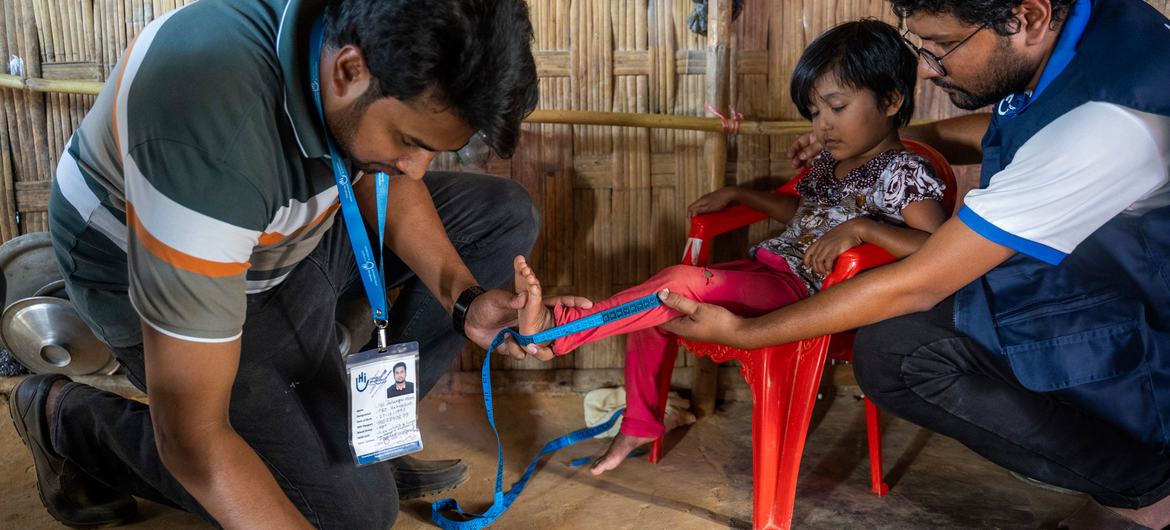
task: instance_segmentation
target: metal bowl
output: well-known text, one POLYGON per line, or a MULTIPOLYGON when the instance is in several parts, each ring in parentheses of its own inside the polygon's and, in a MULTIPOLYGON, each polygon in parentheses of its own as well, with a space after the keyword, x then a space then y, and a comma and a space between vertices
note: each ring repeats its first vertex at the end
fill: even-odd
POLYGON ((19 362, 35 373, 59 373, 72 376, 96 374, 113 374, 119 366, 107 346, 99 340, 79 317, 71 302, 59 298, 43 296, 22 299, 6 307, 0 319, 0 334, 6 347, 19 362))
POLYGON ((0 247, 0 268, 3 272, 6 284, 5 307, 19 300, 34 296, 38 290, 62 278, 48 232, 36 232, 18 236, 3 243, 0 247))
POLYGON ((34 297, 47 296, 66 299, 69 298, 66 288, 65 279, 59 279, 39 288, 33 295, 34 297))

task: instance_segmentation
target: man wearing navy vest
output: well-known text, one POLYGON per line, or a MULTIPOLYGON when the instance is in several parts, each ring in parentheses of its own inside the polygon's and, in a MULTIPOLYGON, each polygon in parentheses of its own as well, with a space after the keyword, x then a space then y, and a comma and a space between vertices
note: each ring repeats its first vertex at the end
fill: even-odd
MULTIPOLYGON (((1140 0, 892 0, 894 11, 906 22, 908 45, 920 53, 919 74, 945 90, 955 105, 968 111, 991 105, 992 111, 908 129, 906 136, 935 145, 953 164, 983 163, 979 186, 966 195, 962 208, 915 255, 762 317, 748 319, 671 294, 667 303, 688 315, 667 325, 679 335, 751 348, 867 326, 857 335, 855 372, 862 388, 880 407, 961 442, 997 464, 1036 480, 1089 494, 1094 499, 1063 522, 1066 529, 1163 528, 1170 522, 1170 230, 1170 21, 1140 0)), ((821 149, 807 136, 789 151, 798 166, 821 149)))

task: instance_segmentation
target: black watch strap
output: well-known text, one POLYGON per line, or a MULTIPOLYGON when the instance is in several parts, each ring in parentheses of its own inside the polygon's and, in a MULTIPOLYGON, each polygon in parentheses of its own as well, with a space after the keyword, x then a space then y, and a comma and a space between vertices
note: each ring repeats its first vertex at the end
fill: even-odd
POLYGON ((472 302, 479 296, 485 293, 484 289, 477 285, 468 288, 461 293, 457 299, 453 307, 452 318, 453 329, 466 338, 465 325, 467 313, 472 302))

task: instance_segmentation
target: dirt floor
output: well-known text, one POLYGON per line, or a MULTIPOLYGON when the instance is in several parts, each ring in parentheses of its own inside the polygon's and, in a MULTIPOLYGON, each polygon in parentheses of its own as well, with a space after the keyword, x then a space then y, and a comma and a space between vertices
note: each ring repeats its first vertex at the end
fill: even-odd
MULTIPOLYGON (((882 499, 869 492, 862 403, 851 396, 823 400, 815 414, 800 475, 793 527, 811 529, 875 528, 888 529, 990 528, 1011 529, 1048 528, 1082 501, 1079 497, 1054 493, 1024 483, 954 442, 887 415, 883 419, 886 479, 893 489, 882 499)), ((568 460, 598 453, 607 442, 592 439, 550 456, 513 507, 495 523, 498 529, 665 529, 750 528, 751 508, 751 403, 737 402, 722 406, 717 415, 674 434, 676 444, 657 467, 643 456, 629 461, 617 470, 596 479, 584 468, 569 468, 568 460)), ((426 449, 420 457, 467 459, 474 474, 469 482, 451 493, 467 510, 480 510, 490 503, 495 467, 495 445, 479 398, 467 394, 428 397, 421 410, 426 449)), ((496 408, 507 460, 505 478, 510 486, 544 442, 583 426, 581 397, 570 395, 498 396, 496 408)), ((31 529, 62 528, 43 511, 35 491, 32 463, 4 412, 0 426, 0 528, 31 529)), ((125 528, 150 529, 208 528, 193 516, 142 501, 140 520, 125 528)), ((396 529, 430 529, 428 499, 404 502, 396 529)))

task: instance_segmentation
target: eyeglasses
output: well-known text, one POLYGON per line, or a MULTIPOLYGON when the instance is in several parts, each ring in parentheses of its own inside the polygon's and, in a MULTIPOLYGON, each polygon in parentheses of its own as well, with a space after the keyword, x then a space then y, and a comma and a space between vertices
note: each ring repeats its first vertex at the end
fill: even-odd
POLYGON ((966 43, 978 33, 987 27, 985 23, 941 56, 937 56, 932 52, 911 42, 906 36, 909 32, 908 29, 902 33, 902 37, 905 42, 927 65, 932 70, 945 78, 948 74, 947 70, 942 63, 944 59, 952 54, 966 43))

